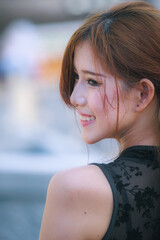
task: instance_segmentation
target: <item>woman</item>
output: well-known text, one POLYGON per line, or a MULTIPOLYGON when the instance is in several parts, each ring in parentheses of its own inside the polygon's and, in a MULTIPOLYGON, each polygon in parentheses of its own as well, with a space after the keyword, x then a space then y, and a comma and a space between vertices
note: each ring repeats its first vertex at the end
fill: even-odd
POLYGON ((121 152, 114 162, 107 164, 92 164, 58 173, 52 179, 49 185, 45 209, 40 234, 40 240, 48 240, 52 239, 59 240, 132 240, 158 240, 160 235, 160 164, 159 155, 160 137, 159 133, 160 127, 160 12, 150 5, 144 2, 131 2, 119 5, 106 12, 99 13, 89 18, 73 35, 68 44, 64 55, 60 85, 60 90, 63 100, 79 114, 82 128, 82 138, 86 143, 91 144, 106 138, 114 138, 118 140, 121 146, 121 152))

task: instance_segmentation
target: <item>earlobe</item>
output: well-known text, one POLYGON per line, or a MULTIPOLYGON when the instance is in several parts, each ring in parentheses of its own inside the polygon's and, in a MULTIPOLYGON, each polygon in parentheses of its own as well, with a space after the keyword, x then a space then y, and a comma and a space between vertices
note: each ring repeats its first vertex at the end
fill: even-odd
POLYGON ((139 82, 138 87, 138 98, 137 102, 136 111, 140 112, 141 111, 145 109, 150 103, 154 97, 155 92, 155 88, 153 84, 150 80, 146 79, 143 79, 139 82))

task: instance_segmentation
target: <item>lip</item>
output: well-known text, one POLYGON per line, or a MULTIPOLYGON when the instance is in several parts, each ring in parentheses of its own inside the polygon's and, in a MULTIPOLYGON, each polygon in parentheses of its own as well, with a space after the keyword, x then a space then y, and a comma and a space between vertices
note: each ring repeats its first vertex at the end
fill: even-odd
POLYGON ((88 121, 80 120, 80 123, 82 127, 85 127, 90 125, 94 123, 95 121, 95 119, 88 121))
MULTIPOLYGON (((96 119, 97 118, 91 120, 89 121, 85 120, 81 120, 80 118, 80 123, 82 127, 85 127, 90 125, 94 123, 96 119)), ((88 117, 93 117, 93 115, 86 114, 84 113, 78 112, 81 116, 88 117)))
POLYGON ((77 111, 79 115, 87 117, 93 117, 93 115, 88 115, 90 114, 83 113, 79 111, 77 111))

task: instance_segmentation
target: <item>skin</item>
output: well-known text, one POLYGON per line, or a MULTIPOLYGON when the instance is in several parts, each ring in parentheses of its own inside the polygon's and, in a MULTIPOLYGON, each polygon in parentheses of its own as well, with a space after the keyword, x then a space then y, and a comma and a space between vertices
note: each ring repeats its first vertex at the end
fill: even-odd
MULTIPOLYGON (((96 117, 95 121, 86 127, 82 127, 82 139, 86 142, 90 144, 94 143, 104 138, 116 138, 117 134, 116 130, 117 110, 117 101, 116 84, 114 78, 105 71, 100 64, 96 63, 96 69, 92 51, 89 42, 83 42, 76 47, 75 54, 74 63, 76 75, 76 82, 74 90, 71 96, 71 103, 76 106, 78 114, 87 114, 96 117), (99 73, 103 74, 104 77, 97 77, 93 74, 87 73, 90 72, 97 73, 97 68, 99 73)), ((156 106, 158 105, 153 84, 147 79, 142 79, 134 88, 128 89, 124 84, 122 80, 118 79, 119 103, 119 113, 118 134, 119 140, 124 149, 132 145, 147 144, 149 145, 158 141, 154 141, 157 129, 156 106), (148 127, 151 123, 154 128, 148 127), (145 128, 149 131, 144 131, 145 128)))
POLYGON ((109 185, 101 171, 98 167, 94 166, 89 166, 87 167, 82 167, 64 171, 55 175, 52 179, 49 185, 43 219, 41 229, 40 236, 39 240, 65 240, 97 240, 102 238, 106 231, 109 225, 111 218, 113 206, 113 201, 112 192, 109 185))
MULTIPOLYGON (((98 240, 102 239, 108 228, 111 220, 113 208, 113 197, 111 188, 106 178, 98 167, 89 165, 57 173, 52 179, 49 185, 44 213, 41 228, 39 240, 92 240, 98 240)), ((74 61, 76 83, 71 97, 71 101, 80 115, 82 128, 82 139, 87 143, 92 144, 104 138, 117 137, 116 127, 117 113, 117 104, 115 82, 114 78, 107 73, 97 61, 96 70, 92 51, 87 41, 80 44, 76 47, 74 61), (87 123, 84 117, 92 117, 87 123), (103 74, 103 76, 98 76, 98 74, 103 74), (96 76, 92 73, 98 73, 96 76)), ((119 115, 118 134, 119 140, 123 149, 135 145, 160 145, 160 140, 156 133, 159 132, 159 124, 157 119, 158 111, 158 103, 153 84, 147 79, 142 79, 134 88, 130 89, 126 88, 123 83, 119 78, 118 82, 119 98, 119 115)))

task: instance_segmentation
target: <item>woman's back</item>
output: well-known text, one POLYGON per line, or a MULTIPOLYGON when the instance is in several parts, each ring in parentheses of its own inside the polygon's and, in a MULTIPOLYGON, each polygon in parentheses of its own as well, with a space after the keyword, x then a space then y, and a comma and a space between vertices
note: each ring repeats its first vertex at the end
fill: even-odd
POLYGON ((160 167, 156 147, 150 146, 133 146, 123 151, 120 155, 114 162, 107 164, 92 164, 88 166, 69 170, 59 173, 52 179, 48 190, 45 213, 43 219, 40 238, 49 240, 53 239, 58 240, 86 240, 90 239, 101 240, 159 240, 160 230, 160 167))
POLYGON ((133 146, 123 151, 118 159, 116 159, 113 163, 107 164, 97 164, 101 169, 110 183, 112 189, 114 202, 114 206, 111 223, 109 228, 103 240, 120 240, 118 239, 129 240, 133 239, 140 240, 158 240, 160 235, 160 168, 160 164, 156 147, 150 146, 133 146))

